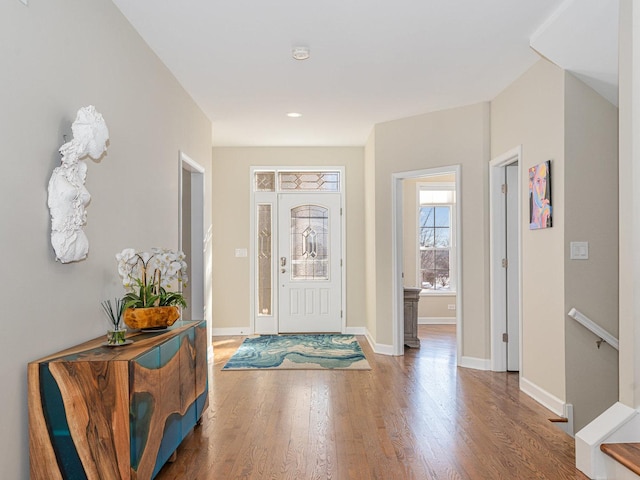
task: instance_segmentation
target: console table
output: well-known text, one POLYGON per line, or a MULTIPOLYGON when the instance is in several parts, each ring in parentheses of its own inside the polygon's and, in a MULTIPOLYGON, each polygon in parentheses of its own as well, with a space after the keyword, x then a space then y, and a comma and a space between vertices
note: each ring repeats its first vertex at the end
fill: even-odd
POLYGON ((179 321, 162 332, 130 333, 127 338, 134 343, 118 347, 103 346, 104 336, 28 364, 29 435, 31 479, 150 479, 156 475, 184 438, 199 421, 208 404, 207 338, 205 321, 179 321))
POLYGON ((420 347, 420 341, 418 337, 418 326, 417 322, 418 314, 418 304, 420 296, 421 288, 412 288, 404 287, 404 344, 409 347, 418 348, 420 347))

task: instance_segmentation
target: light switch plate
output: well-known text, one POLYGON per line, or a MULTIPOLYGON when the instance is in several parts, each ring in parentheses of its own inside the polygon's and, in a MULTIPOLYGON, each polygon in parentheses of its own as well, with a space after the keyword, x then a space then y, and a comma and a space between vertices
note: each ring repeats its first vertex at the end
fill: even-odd
POLYGON ((235 251, 235 257, 247 257, 247 249, 245 248, 236 248, 235 251))
POLYGON ((570 242, 570 259, 575 260, 584 260, 589 259, 588 242, 570 242))

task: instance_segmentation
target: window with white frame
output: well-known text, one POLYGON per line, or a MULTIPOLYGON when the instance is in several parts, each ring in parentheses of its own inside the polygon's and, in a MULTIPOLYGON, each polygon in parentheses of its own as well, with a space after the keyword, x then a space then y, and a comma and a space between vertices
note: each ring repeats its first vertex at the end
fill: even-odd
POLYGON ((418 226, 417 230, 418 256, 418 281, 424 293, 454 293, 456 289, 455 262, 455 183, 419 183, 418 188, 418 226))

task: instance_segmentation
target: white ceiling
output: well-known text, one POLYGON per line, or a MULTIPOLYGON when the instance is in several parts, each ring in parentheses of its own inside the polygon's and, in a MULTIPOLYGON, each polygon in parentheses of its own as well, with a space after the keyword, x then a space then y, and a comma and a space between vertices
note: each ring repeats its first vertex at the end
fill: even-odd
MULTIPOLYGON (((572 11, 560 0, 247 0, 112 0, 212 121, 214 146, 363 146, 374 124, 442 109, 490 100, 540 58, 529 46, 531 36, 537 31, 540 39, 556 20, 558 10, 572 11), (302 61, 292 59, 291 50, 298 45, 309 46, 312 58, 302 61), (285 115, 292 111, 303 113, 301 118, 293 119, 285 115)), ((535 48, 550 59, 547 45, 535 48)), ((577 3, 608 2, 612 0, 581 0, 577 3)))
POLYGON ((540 28, 531 38, 531 47, 556 64, 569 71, 596 90, 614 105, 618 105, 618 44, 619 0, 566 0, 550 18, 540 28))

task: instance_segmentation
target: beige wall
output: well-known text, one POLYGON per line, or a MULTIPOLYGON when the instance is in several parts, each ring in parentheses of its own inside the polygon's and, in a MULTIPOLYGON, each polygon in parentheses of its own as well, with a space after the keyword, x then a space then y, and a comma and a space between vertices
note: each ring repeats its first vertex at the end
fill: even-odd
MULTIPOLYGON (((461 164, 461 170, 462 234, 462 277, 459 283, 463 298, 462 323, 462 356, 488 360, 490 352, 489 338, 488 267, 488 199, 489 123, 489 103, 484 103, 378 124, 375 128, 375 154, 375 260, 376 278, 366 277, 375 284, 376 326, 376 343, 391 345, 393 340, 392 323, 392 205, 391 190, 393 174, 461 164)), ((366 198, 371 199, 371 192, 365 192, 366 198)), ((373 187, 368 183, 367 188, 373 187)))
POLYGON ((450 305, 456 306, 456 295, 424 295, 420 297, 418 307, 418 317, 419 323, 455 323, 456 317, 456 311, 448 309, 450 305))
MULTIPOLYGON (((618 338, 618 118, 618 109, 571 74, 565 73, 565 209, 565 312, 575 307, 618 338), (589 260, 570 260, 570 245, 571 241, 589 241, 589 260)), ((618 352, 607 344, 597 349, 595 336, 571 318, 565 316, 566 377, 567 402, 574 405, 574 423, 576 432, 618 400, 618 352)))
POLYGON ((518 145, 522 145, 522 218, 528 219, 528 168, 545 160, 552 159, 552 180, 553 228, 531 231, 526 220, 522 226, 522 377, 540 390, 574 406, 574 428, 579 429, 611 405, 617 399, 617 352, 609 347, 596 349, 594 336, 565 314, 574 306, 612 333, 617 334, 618 303, 617 210, 617 109, 576 78, 545 60, 541 60, 492 101, 492 157, 497 156, 518 145), (587 261, 569 260, 570 241, 589 241, 590 257, 587 261))
MULTIPOLYGON (((24 479, 29 478, 26 367, 28 362, 105 333, 107 325, 100 308, 101 300, 123 295, 113 255, 126 247, 146 248, 154 246, 178 248, 178 150, 182 150, 210 172, 211 146, 211 123, 109 0, 53 0, 30 2, 28 7, 17 1, 0 2, 0 141, 5 159, 0 177, 1 215, 0 244, 4 253, 2 290, 5 300, 0 324, 2 375, 0 422, 0 479, 24 479), (47 184, 53 168, 60 163, 59 149, 79 108, 92 103, 105 118, 111 135, 108 153, 98 162, 88 160, 87 190, 92 194, 86 229, 90 244, 89 257, 82 262, 64 265, 56 262, 50 243, 50 222, 47 204, 47 184)), ((206 207, 206 218, 210 219, 210 209, 206 207)))
POLYGON ((419 179, 406 179, 402 181, 403 195, 403 274, 404 272, 403 285, 406 287, 420 287, 418 275, 418 270, 417 237, 418 233, 417 222, 417 195, 416 190, 419 179))
POLYGON ((250 257, 236 258, 234 253, 236 248, 250 249, 250 191, 251 185, 250 166, 344 166, 346 181, 345 219, 346 223, 346 261, 347 327, 365 327, 365 289, 364 274, 365 268, 364 205, 363 201, 364 181, 363 175, 364 151, 362 147, 274 148, 252 148, 221 147, 213 149, 213 297, 213 329, 248 330, 251 322, 250 299, 250 257))
POLYGON ((541 60, 493 100, 491 118, 492 158, 497 156, 519 145, 523 148, 521 171, 522 175, 520 190, 522 197, 522 296, 522 353, 521 376, 562 401, 566 400, 565 384, 564 237, 565 212, 564 171, 564 74, 562 70, 545 60, 541 60), (546 160, 551 160, 553 219, 553 227, 545 230, 529 230, 528 168, 546 160))

